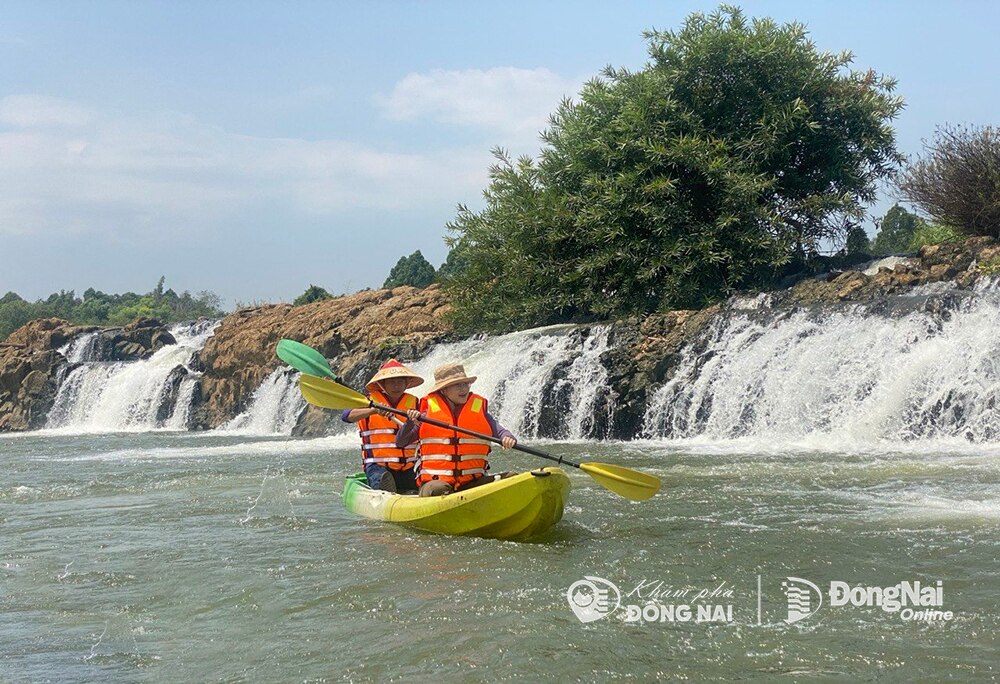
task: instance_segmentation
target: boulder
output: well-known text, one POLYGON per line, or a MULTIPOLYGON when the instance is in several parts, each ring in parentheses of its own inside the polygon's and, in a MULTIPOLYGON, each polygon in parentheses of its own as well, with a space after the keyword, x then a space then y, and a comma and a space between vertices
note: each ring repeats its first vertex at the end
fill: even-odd
MULTIPOLYGON (((198 364, 205 370, 200 385, 201 404, 197 407, 195 423, 201 428, 212 428, 223 424, 245 409, 253 392, 281 362, 275 354, 277 342, 283 338, 304 342, 329 358, 334 371, 350 385, 360 387, 385 359, 394 356, 406 361, 421 355, 434 343, 446 339, 452 330, 443 317, 449 308, 444 293, 438 285, 423 289, 400 287, 389 290, 373 290, 299 306, 280 304, 240 310, 224 318, 199 355, 198 364)), ((296 434, 325 433, 332 424, 309 411, 300 421, 296 434)))
POLYGON ((0 345, 0 431, 19 431, 43 427, 54 400, 57 387, 58 372, 66 364, 66 360, 57 350, 65 345, 78 335, 95 330, 94 326, 77 326, 60 319, 51 318, 33 321, 11 333, 4 344, 0 345))

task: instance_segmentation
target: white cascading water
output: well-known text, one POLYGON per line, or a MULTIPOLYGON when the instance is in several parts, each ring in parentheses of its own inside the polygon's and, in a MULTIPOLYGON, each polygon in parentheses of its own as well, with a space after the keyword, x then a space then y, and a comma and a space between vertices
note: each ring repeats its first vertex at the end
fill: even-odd
POLYGON ((925 439, 957 439, 981 442, 1000 441, 1000 293, 995 284, 986 284, 973 293, 963 293, 938 283, 892 303, 886 312, 855 306, 832 311, 770 310, 767 296, 736 303, 727 315, 719 316, 699 343, 687 346, 674 376, 655 393, 645 417, 645 437, 728 439, 803 440, 825 445, 925 439))
POLYGON ((99 361, 96 354, 99 347, 100 332, 93 332, 80 335, 75 338, 69 343, 58 350, 67 360, 71 364, 86 362, 99 361))
POLYGON ((163 347, 146 360, 127 362, 105 362, 94 359, 98 333, 85 334, 60 350, 69 360, 80 364, 62 379, 47 420, 46 428, 77 432, 101 432, 140 431, 156 429, 185 429, 198 374, 187 367, 193 356, 213 334, 217 321, 201 321, 191 324, 179 324, 169 329, 178 344, 163 347), (189 372, 181 382, 169 416, 162 418, 164 402, 170 400, 170 376, 180 366, 189 372))
POLYGON ((544 402, 544 391, 558 368, 568 365, 564 379, 556 380, 556 385, 568 386, 569 406, 574 408, 564 418, 560 437, 572 439, 605 436, 592 434, 595 408, 599 393, 607 384, 607 371, 601 363, 601 355, 608 349, 610 332, 609 326, 595 326, 585 338, 572 334, 576 326, 563 325, 438 345, 425 358, 407 365, 426 379, 425 383, 411 391, 421 397, 433 387, 433 372, 436 367, 447 362, 462 362, 468 374, 477 377, 473 390, 490 401, 490 413, 502 424, 521 438, 538 437, 540 415, 544 402))
POLYGON ((284 366, 280 366, 273 371, 255 391, 246 410, 218 429, 222 431, 253 435, 261 435, 290 434, 306 406, 298 386, 298 373, 284 366))

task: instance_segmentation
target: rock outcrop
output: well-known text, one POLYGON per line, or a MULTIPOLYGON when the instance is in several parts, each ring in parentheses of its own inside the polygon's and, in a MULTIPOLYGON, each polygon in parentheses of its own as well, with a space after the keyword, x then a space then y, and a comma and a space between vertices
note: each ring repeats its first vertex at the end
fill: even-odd
POLYGON ((962 242, 925 246, 913 257, 894 259, 895 263, 889 266, 862 265, 853 270, 825 274, 800 282, 788 290, 775 293, 774 305, 805 306, 843 302, 867 302, 893 295, 901 294, 917 286, 943 281, 954 280, 958 289, 971 289, 981 278, 992 276, 1000 264, 1000 245, 991 237, 977 237, 962 242))
MULTIPOLYGON (((442 317, 448 308, 442 289, 433 285, 425 289, 401 287, 390 290, 365 291, 352 295, 299 306, 280 304, 241 310, 224 318, 200 354, 199 362, 204 371, 200 394, 202 401, 195 414, 195 424, 206 429, 221 425, 245 409, 254 391, 271 372, 282 363, 275 355, 276 344, 283 338, 301 341, 319 351, 330 360, 334 371, 350 385, 361 387, 382 361, 391 356, 410 360, 422 355, 430 345, 445 338, 450 330, 442 317)), ((300 423, 297 433, 313 434, 324 431, 331 414, 310 408, 310 412, 300 423)))
POLYGON ((21 431, 43 427, 55 396, 58 372, 67 362, 56 350, 80 333, 92 331, 93 327, 74 326, 62 320, 53 318, 33 321, 12 333, 4 343, 0 344, 0 431, 21 431))
POLYGON ((153 319, 138 319, 132 323, 122 328, 102 331, 100 340, 107 350, 100 357, 112 361, 129 361, 147 359, 164 346, 176 344, 176 340, 160 321, 153 319))

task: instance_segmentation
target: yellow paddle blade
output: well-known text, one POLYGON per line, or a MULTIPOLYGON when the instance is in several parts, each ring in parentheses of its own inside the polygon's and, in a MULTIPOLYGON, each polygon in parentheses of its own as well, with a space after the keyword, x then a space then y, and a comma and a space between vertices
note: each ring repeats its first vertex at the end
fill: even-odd
POLYGON ((600 463, 581 463, 580 468, 605 488, 628 499, 636 501, 643 501, 649 499, 659 491, 662 482, 657 477, 634 470, 615 465, 600 463))
POLYGON ((311 404, 329 409, 366 408, 370 405, 369 399, 363 395, 349 388, 328 379, 302 374, 300 378, 300 389, 304 398, 311 404))

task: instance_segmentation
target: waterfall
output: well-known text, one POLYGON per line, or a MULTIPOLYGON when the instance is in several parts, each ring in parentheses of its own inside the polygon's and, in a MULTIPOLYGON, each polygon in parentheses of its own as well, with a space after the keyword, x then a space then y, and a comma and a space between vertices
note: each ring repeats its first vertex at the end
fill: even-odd
POLYGON ((78 336, 58 350, 67 360, 71 364, 98 361, 98 355, 100 347, 100 331, 95 331, 78 336))
POLYGON ((552 437, 574 439, 606 436, 611 416, 610 403, 601 399, 607 396, 607 372, 601 361, 601 355, 609 349, 610 326, 596 326, 589 329, 568 325, 560 325, 491 337, 485 337, 438 345, 425 358, 408 365, 425 379, 425 383, 412 391, 420 397, 432 388, 434 368, 446 362, 462 362, 468 375, 478 377, 472 390, 490 400, 490 414, 520 438, 552 437))
POLYGON ((647 437, 730 439, 747 437, 768 440, 804 439, 827 445, 885 440, 956 439, 983 442, 1000 440, 1000 293, 992 282, 970 294, 940 283, 874 304, 808 309, 771 309, 768 296, 734 302, 696 341, 685 348, 670 380, 654 394, 645 417, 644 432, 647 437))
POLYGON ((248 409, 219 428, 219 430, 255 435, 290 434, 306 405, 298 386, 298 372, 283 366, 277 368, 264 380, 251 397, 248 409))
POLYGON ((174 325, 170 330, 178 344, 164 346, 146 360, 127 362, 110 362, 99 360, 99 333, 85 334, 60 350, 70 361, 78 363, 61 380, 45 427, 73 432, 104 432, 149 430, 159 428, 186 429, 188 416, 199 374, 188 367, 193 356, 214 332, 216 320, 174 325))

